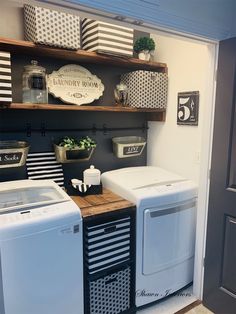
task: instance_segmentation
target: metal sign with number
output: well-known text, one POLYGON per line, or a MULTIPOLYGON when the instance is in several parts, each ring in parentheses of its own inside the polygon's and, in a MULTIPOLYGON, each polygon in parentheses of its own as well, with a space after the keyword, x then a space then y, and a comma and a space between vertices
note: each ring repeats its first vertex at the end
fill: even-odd
POLYGON ((198 121, 199 101, 199 91, 194 91, 190 92, 182 92, 178 93, 177 117, 177 124, 180 125, 198 125, 198 121))

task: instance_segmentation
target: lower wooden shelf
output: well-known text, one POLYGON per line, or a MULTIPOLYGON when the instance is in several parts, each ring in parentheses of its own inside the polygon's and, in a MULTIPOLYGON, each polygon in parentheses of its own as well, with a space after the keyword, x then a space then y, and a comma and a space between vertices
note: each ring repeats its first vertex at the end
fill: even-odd
POLYGON ((165 116, 166 110, 164 109, 156 109, 142 108, 124 107, 116 105, 110 106, 84 106, 70 105, 48 104, 33 104, 13 103, 9 105, 4 107, 4 109, 10 109, 33 110, 56 110, 77 111, 81 111, 112 112, 116 112, 139 113, 146 113, 147 115, 147 120, 152 121, 165 121, 165 116))

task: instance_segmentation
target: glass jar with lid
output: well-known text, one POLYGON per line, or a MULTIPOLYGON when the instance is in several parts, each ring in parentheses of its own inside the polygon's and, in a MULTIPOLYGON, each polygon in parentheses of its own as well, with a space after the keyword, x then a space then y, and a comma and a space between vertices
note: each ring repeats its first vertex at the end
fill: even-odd
POLYGON ((48 103, 48 93, 46 81, 46 69, 38 65, 38 61, 32 60, 30 65, 28 65, 24 67, 23 78, 23 103, 35 103, 37 104, 48 103))

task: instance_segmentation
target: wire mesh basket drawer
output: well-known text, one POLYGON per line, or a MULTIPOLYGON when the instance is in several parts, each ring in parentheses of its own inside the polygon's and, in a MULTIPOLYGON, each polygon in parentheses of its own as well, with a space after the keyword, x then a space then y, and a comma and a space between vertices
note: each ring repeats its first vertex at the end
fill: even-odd
POLYGON ((162 73, 150 71, 138 70, 121 75, 121 82, 127 85, 129 93, 129 104, 131 107, 144 108, 150 108, 165 109, 167 105, 168 80, 167 73, 162 73))
POLYGON ((130 284, 131 280, 131 269, 129 265, 127 268, 126 268, 90 282, 89 284, 90 298, 90 314, 115 314, 123 312, 130 309, 131 288, 130 284))

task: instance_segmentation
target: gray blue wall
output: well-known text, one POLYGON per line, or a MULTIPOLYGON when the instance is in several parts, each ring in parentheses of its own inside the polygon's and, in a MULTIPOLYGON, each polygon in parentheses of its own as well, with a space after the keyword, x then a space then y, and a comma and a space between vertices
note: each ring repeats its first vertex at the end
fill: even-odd
MULTIPOLYGON (((236 25, 235 21, 236 11, 236 0, 127 0, 118 0, 114 1, 106 0, 65 0, 61 2, 67 5, 70 3, 75 3, 80 4, 116 15, 121 15, 146 22, 162 28, 188 33, 194 35, 202 36, 211 39, 220 40, 236 36, 236 25)), ((48 0, 40 0, 43 2, 53 2, 48 0)))

